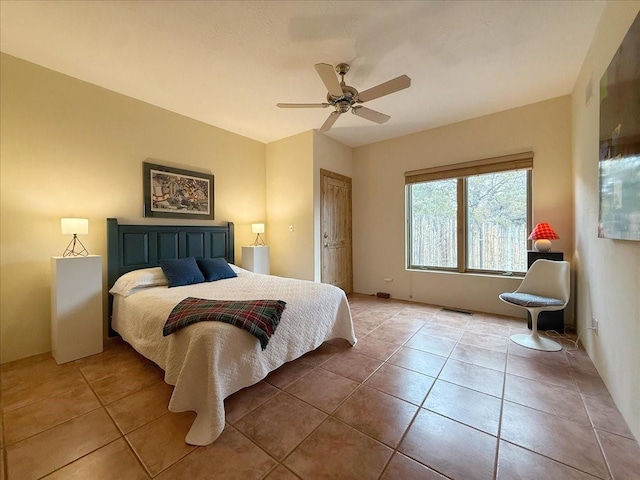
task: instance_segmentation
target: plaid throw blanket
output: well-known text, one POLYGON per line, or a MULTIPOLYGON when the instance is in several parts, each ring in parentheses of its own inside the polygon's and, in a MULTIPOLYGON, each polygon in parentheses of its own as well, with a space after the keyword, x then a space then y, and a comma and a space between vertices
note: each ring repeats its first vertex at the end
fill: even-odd
POLYGON ((270 338, 279 323, 287 302, 279 300, 227 301, 217 301, 188 297, 175 306, 169 316, 163 328, 163 336, 167 336, 186 326, 202 321, 221 321, 235 326, 244 329, 259 339, 262 350, 266 348, 270 338))

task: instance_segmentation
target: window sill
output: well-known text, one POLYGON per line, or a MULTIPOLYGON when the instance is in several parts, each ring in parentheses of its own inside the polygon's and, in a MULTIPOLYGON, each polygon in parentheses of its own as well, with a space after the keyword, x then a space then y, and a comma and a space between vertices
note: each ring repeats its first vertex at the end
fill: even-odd
POLYGON ((449 270, 431 269, 426 269, 406 268, 405 270, 411 273, 418 273, 441 274, 456 275, 477 277, 484 278, 498 278, 521 279, 525 277, 525 272, 515 272, 511 274, 506 274, 487 272, 479 272, 473 271, 465 272, 461 272, 449 270))

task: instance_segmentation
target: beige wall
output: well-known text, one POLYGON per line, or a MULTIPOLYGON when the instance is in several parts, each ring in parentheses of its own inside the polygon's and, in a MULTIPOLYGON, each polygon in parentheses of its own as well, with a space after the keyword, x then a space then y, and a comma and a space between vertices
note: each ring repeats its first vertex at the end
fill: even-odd
POLYGON ((516 289, 520 279, 497 276, 414 271, 405 270, 405 199, 404 172, 439 165, 445 165, 520 152, 531 151, 535 152, 533 180, 533 222, 549 222, 562 238, 553 242, 553 250, 564 251, 570 261, 573 242, 572 225, 571 137, 570 97, 559 98, 354 149, 354 273, 354 290, 361 293, 389 292, 393 297, 467 309, 522 316, 524 310, 510 307, 497 299, 499 293, 516 289), (390 283, 383 281, 384 276, 394 278, 390 283))
POLYGON ((576 272, 577 303, 576 308, 577 325, 580 330, 590 326, 592 317, 598 318, 598 336, 588 329, 582 337, 585 347, 636 438, 640 439, 640 243, 596 238, 599 205, 598 154, 599 122, 599 102, 598 87, 600 79, 634 19, 640 10, 640 2, 630 2, 608 2, 572 95, 573 150, 575 227, 576 231, 574 261, 576 272), (591 80, 595 94, 587 105, 585 92, 591 80))
POLYGON ((320 236, 321 229, 320 222, 320 198, 321 184, 320 170, 323 169, 349 177, 353 178, 353 173, 352 148, 349 147, 319 132, 314 131, 313 157, 314 163, 313 201, 314 209, 314 281, 321 281, 321 254, 322 244, 320 236))
POLYGON ((250 223, 266 218, 265 199, 265 144, 222 130, 83 82, 3 54, 1 58, 1 146, 0 155, 1 199, 0 308, 1 362, 50 351, 49 257, 61 254, 70 239, 60 234, 60 218, 64 216, 88 217, 91 232, 81 239, 91 253, 102 255, 106 267, 106 217, 116 217, 137 221, 142 215, 142 162, 148 157, 190 169, 209 171, 215 175, 215 211, 217 221, 235 221, 237 261, 240 261, 241 245, 251 242, 250 223))
POLYGON ((309 131, 268 144, 266 149, 267 167, 267 231, 269 235, 271 274, 320 282, 321 275, 320 258, 320 212, 319 208, 320 190, 320 169, 325 169, 348 176, 352 176, 352 149, 316 131, 309 131), (290 224, 295 229, 290 231, 290 224))
POLYGON ((308 280, 314 280, 314 268, 313 245, 314 232, 313 213, 313 131, 309 131, 267 144, 266 149, 266 162, 267 168, 266 183, 267 219, 265 228, 270 249, 271 273, 275 275, 308 280), (293 225, 293 232, 290 231, 289 225, 293 225))

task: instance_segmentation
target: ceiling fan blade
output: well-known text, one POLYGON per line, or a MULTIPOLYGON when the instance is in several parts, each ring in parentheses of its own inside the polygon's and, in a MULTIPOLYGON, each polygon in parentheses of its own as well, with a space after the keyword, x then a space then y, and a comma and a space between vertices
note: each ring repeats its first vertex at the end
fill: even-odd
POLYGON ((333 66, 329 64, 321 63, 315 64, 315 68, 328 91, 331 96, 336 97, 343 97, 343 92, 337 77, 333 66))
POLYGON ((370 109, 366 107, 360 106, 354 106, 351 110, 353 114, 374 122, 380 124, 387 122, 391 118, 390 116, 370 109))
POLYGON ((341 114, 341 113, 337 111, 333 111, 327 119, 322 126, 319 131, 324 132, 328 131, 333 125, 341 114))
POLYGON ((331 105, 328 103, 279 103, 275 105, 280 108, 325 108, 331 105))
POLYGON ((358 102, 361 103, 369 101, 398 91, 407 88, 411 85, 411 79, 406 75, 402 75, 400 76, 359 93, 358 98, 358 102))

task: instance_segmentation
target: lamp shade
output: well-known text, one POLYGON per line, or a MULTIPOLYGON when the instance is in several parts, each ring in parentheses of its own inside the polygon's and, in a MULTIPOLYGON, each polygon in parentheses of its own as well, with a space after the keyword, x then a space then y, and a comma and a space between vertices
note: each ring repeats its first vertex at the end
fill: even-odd
POLYGON ((256 224, 252 224, 252 233, 260 234, 265 232, 265 225, 262 223, 254 223, 256 224))
POLYGON ((64 235, 87 235, 89 228, 89 223, 88 219, 84 218, 61 218, 61 233, 64 235))
POLYGON ((529 235, 528 239, 533 240, 538 240, 542 239, 547 240, 559 239, 559 237, 553 229, 548 223, 538 223, 534 228, 530 235, 529 235))

